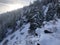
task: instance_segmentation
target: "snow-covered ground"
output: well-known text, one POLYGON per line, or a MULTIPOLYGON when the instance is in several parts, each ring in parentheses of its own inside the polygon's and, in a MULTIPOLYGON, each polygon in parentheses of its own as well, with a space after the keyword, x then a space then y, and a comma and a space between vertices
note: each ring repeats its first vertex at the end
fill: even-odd
MULTIPOLYGON (((9 35, 9 33, 11 33, 13 29, 7 28, 7 32, 6 35, 7 37, 3 39, 3 41, 2 42, 0 42, 0 45, 60 45, 60 19, 58 19, 58 15, 56 14, 57 12, 56 10, 57 9, 56 4, 54 5, 54 3, 49 3, 47 5, 41 4, 42 5, 42 9, 40 9, 41 7, 39 7, 40 4, 38 5, 34 3, 34 4, 32 4, 31 6, 28 6, 28 7, 27 6, 25 10, 23 9, 23 10, 21 9, 22 11, 21 11, 21 14, 19 14, 20 11, 18 11, 18 13, 15 14, 15 13, 12 13, 13 16, 14 17, 14 15, 20 15, 21 17, 20 17, 21 19, 20 19, 16 21, 16 27, 15 27, 16 28, 16 31, 9 35), (34 28, 33 26, 34 26, 34 24, 36 24, 39 25, 40 23, 43 25, 41 27, 40 26, 35 26, 36 27, 38 28, 36 30, 32 30, 35 31, 34 33, 37 33, 35 35, 29 34, 29 31, 31 30, 30 27, 33 27, 34 28), (49 19, 49 21, 47 23, 46 16, 48 16, 48 18, 47 19, 49 19), (40 13, 44 15, 40 17, 38 15, 40 15, 40 13), (53 20, 50 20, 50 18, 53 18, 53 20), (33 24, 30 23, 33 21, 33 24), (56 11, 56 13, 54 12, 53 11, 56 11), (35 10, 35 7, 36 7, 36 10, 35 10), (55 15, 52 17, 52 15, 55 15), (49 18, 50 15, 51 17, 49 18), (51 8, 51 10, 49 8, 51 8), (40 11, 42 11, 42 13, 40 11), (31 15, 30 17, 29 15, 31 15), (29 22, 28 20, 30 20, 29 22), (44 16, 44 19, 43 19, 44 16), (33 25, 33 26, 30 25, 33 25), (42 18, 40 19, 40 18, 42 18), (32 21, 31 20, 32 19, 32 21), (34 22, 34 21, 36 21, 34 22), (21 26, 20 25, 21 24, 21 26), (36 6, 35 6, 36 5, 36 6), (53 5, 54 5, 54 6, 53 5), (55 8, 54 7, 55 7, 55 8), (39 9, 38 9, 39 8, 39 9), (55 9, 56 8, 56 9, 55 9), (31 11, 32 11, 32 12, 31 11), (52 12, 51 11, 52 11, 52 12), (37 12, 37 13, 36 12, 37 12), (36 13, 36 14, 35 14, 36 13), (49 16, 48 16, 49 15, 49 16), (38 23, 38 24, 37 23, 38 23), (39 28, 40 27, 40 28, 39 28), (8 36, 7 36, 8 35, 8 36)), ((47 2, 46 2, 47 3, 47 2, 50 2, 48 0, 46 0, 47 2)), ((8 20, 8 22, 10 22, 10 20, 8 20)), ((42 3, 44 3, 44 0, 43 1, 42 3)), ((10 13, 7 14, 11 15, 10 13)), ((58 12, 60 14, 60 12, 58 12)), ((6 15, 5 13, 4 15, 6 15)), ((42 1, 42 0, 39 0, 42 1)), ((38 3, 38 1, 37 2, 38 3)), ((4 19, 3 19, 5 21, 4 19)), ((59 10, 58 10, 59 11, 59 10)), ((15 19, 15 18, 14 18, 15 19)), ((11 19, 12 20, 12 19, 11 19)), ((7 20, 6 20, 7 21, 7 20)), ((12 21, 11 21, 12 22, 12 21)), ((5 23, 5 22, 4 23, 5 23)), ((31 31, 32 32, 32 31, 31 31)))
POLYGON ((44 22, 45 25, 41 27, 43 28, 38 28, 36 29, 36 33, 39 35, 37 36, 32 35, 32 36, 28 34, 29 26, 30 28, 30 23, 29 23, 23 26, 25 27, 20 31, 20 29, 17 30, 17 31, 10 35, 1 42, 0 45, 60 45, 60 19, 57 19, 57 21, 53 20, 54 21, 44 22), (52 32, 54 33, 44 33, 44 30, 47 30, 52 32))
POLYGON ((0 45, 22 45, 22 44, 25 45, 23 43, 25 43, 24 40, 25 42, 25 38, 27 34, 27 30, 29 29, 30 24, 29 23, 25 25, 24 28, 24 30, 23 28, 21 32, 20 33, 20 29, 19 29, 11 35, 10 35, 2 41, 0 45), (6 40, 8 40, 7 44, 4 44, 6 40), (22 42, 22 43, 21 43, 21 42, 22 42))

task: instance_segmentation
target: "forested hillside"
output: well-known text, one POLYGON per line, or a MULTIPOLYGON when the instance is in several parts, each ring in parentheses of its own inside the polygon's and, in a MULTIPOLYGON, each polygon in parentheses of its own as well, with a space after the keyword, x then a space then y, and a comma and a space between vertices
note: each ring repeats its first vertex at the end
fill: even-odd
POLYGON ((59 0, 36 0, 36 2, 35 0, 33 4, 32 2, 29 6, 26 6, 20 9, 5 13, 1 14, 0 15, 0 41, 1 43, 0 44, 3 45, 60 45, 60 4, 59 0))

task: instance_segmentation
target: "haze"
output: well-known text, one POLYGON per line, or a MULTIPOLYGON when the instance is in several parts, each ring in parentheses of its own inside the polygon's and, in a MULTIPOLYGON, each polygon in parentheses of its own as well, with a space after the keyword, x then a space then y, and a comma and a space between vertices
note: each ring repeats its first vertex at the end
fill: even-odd
POLYGON ((9 11, 15 10, 19 8, 21 8, 30 4, 30 2, 33 2, 35 0, 0 0, 0 13, 3 13, 9 11))

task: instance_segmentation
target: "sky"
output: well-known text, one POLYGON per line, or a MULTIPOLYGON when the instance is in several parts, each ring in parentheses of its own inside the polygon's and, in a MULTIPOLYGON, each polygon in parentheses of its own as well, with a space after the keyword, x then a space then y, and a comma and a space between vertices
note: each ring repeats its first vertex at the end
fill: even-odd
POLYGON ((30 4, 30 2, 36 1, 34 0, 0 0, 0 13, 3 13, 9 11, 15 10, 19 8, 21 8, 30 4))

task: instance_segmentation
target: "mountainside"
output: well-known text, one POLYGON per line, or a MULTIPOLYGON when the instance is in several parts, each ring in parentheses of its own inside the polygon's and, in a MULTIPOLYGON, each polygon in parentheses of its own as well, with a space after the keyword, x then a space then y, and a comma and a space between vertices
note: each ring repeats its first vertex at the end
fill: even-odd
POLYGON ((21 9, 19 9, 15 11, 9 12, 2 14, 1 13, 0 20, 0 45, 60 45, 60 7, 59 0, 35 0, 37 1, 33 1, 35 2, 31 4, 30 5, 25 7, 21 9))

